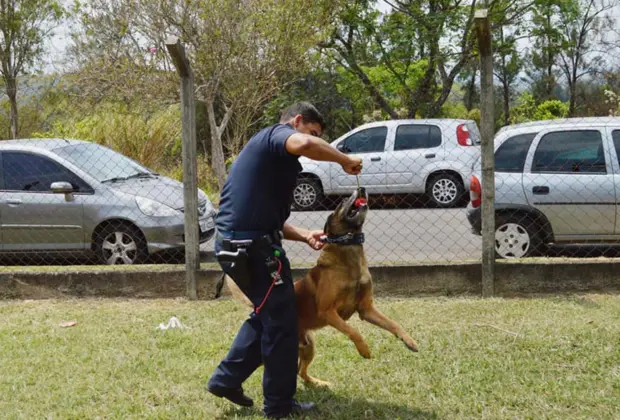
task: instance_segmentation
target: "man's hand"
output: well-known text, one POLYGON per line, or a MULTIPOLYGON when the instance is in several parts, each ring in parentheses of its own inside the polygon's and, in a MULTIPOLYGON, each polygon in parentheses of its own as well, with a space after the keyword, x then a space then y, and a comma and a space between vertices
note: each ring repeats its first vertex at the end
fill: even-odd
POLYGON ((311 248, 315 250, 319 250, 323 248, 324 244, 320 240, 321 237, 324 236, 324 232, 320 230, 311 231, 304 229, 296 227, 288 223, 284 223, 283 229, 284 239, 300 242, 304 242, 308 244, 311 248))
POLYGON ((362 166, 362 160, 361 158, 349 157, 348 161, 343 163, 342 166, 344 171, 349 174, 353 175, 357 175, 361 172, 362 166))
POLYGON ((323 248, 325 244, 319 240, 323 235, 324 237, 324 232, 321 230, 316 230, 314 231, 309 231, 307 237, 306 236, 306 241, 309 246, 315 250, 319 250, 323 248))

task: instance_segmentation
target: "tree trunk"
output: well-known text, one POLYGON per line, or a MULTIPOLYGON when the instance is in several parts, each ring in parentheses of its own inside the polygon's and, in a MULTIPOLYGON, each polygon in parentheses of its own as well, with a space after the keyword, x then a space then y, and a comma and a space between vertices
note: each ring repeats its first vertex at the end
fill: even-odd
POLYGON ((569 107, 569 111, 568 116, 573 118, 576 110, 576 84, 574 81, 570 86, 570 94, 569 107))
POLYGON ((509 125, 510 123, 510 87, 508 83, 506 78, 504 78, 503 85, 503 103, 504 125, 509 125))
POLYGON ((465 106, 468 111, 471 111, 473 107, 474 98, 475 92, 475 84, 477 73, 477 69, 478 68, 474 67, 472 76, 468 84, 466 98, 465 106))
POLYGON ((207 109, 211 135, 211 161, 213 170, 218 182, 218 186, 221 191, 225 183, 227 175, 222 142, 222 136, 228 122, 232 113, 232 108, 228 108, 220 126, 217 125, 215 112, 212 98, 207 101, 207 109))
POLYGON ((19 125, 18 124, 18 115, 17 98, 16 100, 17 92, 17 82, 15 78, 6 78, 6 89, 7 95, 9 99, 10 105, 10 132, 12 140, 18 138, 19 125))

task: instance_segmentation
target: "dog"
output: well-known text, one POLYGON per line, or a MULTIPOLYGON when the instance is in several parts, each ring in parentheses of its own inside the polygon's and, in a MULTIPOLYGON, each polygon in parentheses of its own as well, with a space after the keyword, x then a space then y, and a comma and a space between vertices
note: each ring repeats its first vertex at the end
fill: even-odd
MULTIPOLYGON (((360 333, 346 322, 356 313, 363 320, 388 331, 401 340, 410 351, 418 352, 418 345, 398 324, 379 311, 374 305, 372 280, 362 242, 363 234, 363 226, 369 209, 368 196, 364 188, 352 192, 350 197, 343 199, 332 213, 327 218, 324 228, 326 242, 314 267, 302 278, 294 281, 298 319, 299 343, 299 353, 298 374, 305 383, 316 386, 330 386, 330 383, 310 376, 308 369, 315 355, 315 340, 313 331, 330 326, 344 334, 354 343, 360 355, 367 359, 371 358, 369 347, 360 333)), ((223 275, 217 286, 216 298, 220 296, 225 283, 233 298, 252 307, 252 303, 227 275, 223 275)))

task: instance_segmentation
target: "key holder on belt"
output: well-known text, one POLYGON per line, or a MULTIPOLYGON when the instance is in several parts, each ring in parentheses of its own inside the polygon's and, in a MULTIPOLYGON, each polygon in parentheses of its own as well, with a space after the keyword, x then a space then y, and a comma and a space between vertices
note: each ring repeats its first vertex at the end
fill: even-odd
POLYGON ((267 260, 267 267, 271 270, 277 265, 277 269, 273 271, 269 271, 272 277, 272 282, 260 305, 255 308, 255 314, 258 315, 265 304, 274 287, 283 284, 281 276, 281 272, 283 267, 282 262, 279 258, 281 254, 279 250, 274 250, 274 255, 267 260))

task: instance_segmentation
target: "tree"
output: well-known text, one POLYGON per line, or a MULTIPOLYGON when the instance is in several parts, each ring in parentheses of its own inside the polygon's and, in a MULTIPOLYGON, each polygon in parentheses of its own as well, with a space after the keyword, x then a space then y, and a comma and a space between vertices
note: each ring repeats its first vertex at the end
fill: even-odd
POLYGON ((507 33, 508 28, 501 24, 495 32, 494 43, 494 74, 501 84, 502 90, 503 121, 504 125, 510 124, 510 113, 511 101, 513 93, 513 87, 518 78, 523 66, 523 60, 517 49, 517 40, 520 39, 520 33, 521 27, 520 22, 516 22, 512 27, 513 31, 507 33))
POLYGON ((197 96, 206 106, 211 136, 211 162, 221 189, 226 179, 226 155, 236 151, 231 143, 225 148, 223 139, 233 115, 249 123, 259 114, 257 110, 280 91, 283 86, 296 80, 308 69, 309 59, 308 50, 316 45, 322 33, 321 27, 327 27, 334 3, 329 1, 293 0, 282 1, 276 0, 248 1, 234 0, 208 0, 196 3, 173 0, 164 1, 144 0, 141 16, 145 16, 143 26, 152 28, 151 33, 160 30, 176 34, 187 44, 197 79, 197 96))
MULTIPOLYGON (((324 27, 329 27, 330 11, 338 4, 330 1, 292 0, 205 0, 199 1, 165 0, 94 0, 106 7, 93 7, 97 19, 84 15, 82 20, 88 24, 88 29, 82 31, 80 46, 85 53, 79 67, 91 91, 100 91, 103 85, 136 101, 150 92, 168 92, 166 77, 174 76, 170 59, 166 53, 164 43, 168 35, 177 35, 186 47, 196 79, 196 96, 200 107, 205 109, 210 141, 210 152, 203 143, 205 155, 209 154, 220 188, 224 184, 226 177, 226 157, 236 152, 247 130, 261 115, 260 108, 285 86, 297 80, 307 72, 312 57, 311 50, 320 38, 324 27), (103 39, 109 51, 104 59, 95 53, 103 39), (99 84, 86 69, 97 69, 99 84)), ((170 94, 164 95, 170 101, 170 94)))
POLYGON ((617 0, 577 0, 573 7, 563 9, 561 17, 563 32, 563 42, 559 54, 559 65, 566 79, 570 93, 569 108, 569 115, 574 116, 576 110, 577 92, 578 83, 583 77, 597 72, 603 62, 602 54, 610 51, 602 51, 595 48, 596 44, 603 44, 606 32, 610 32, 615 24, 614 19, 607 13, 619 4, 617 0))
POLYGON ((17 95, 18 84, 17 78, 35 66, 44 51, 44 44, 51 34, 53 30, 61 21, 65 13, 63 7, 54 0, 0 0, 0 72, 5 84, 5 88, 10 104, 10 129, 12 138, 18 138, 19 126, 17 95))
MULTIPOLYGON (((391 101, 395 95, 400 99, 400 106, 406 109, 406 117, 424 116, 431 117, 439 115, 453 88, 455 81, 475 56, 475 37, 473 31, 474 13, 477 6, 476 0, 466 3, 461 0, 386 0, 393 10, 384 16, 373 9, 375 1, 357 0, 344 7, 330 40, 323 46, 332 53, 338 61, 361 81, 378 106, 391 118, 399 118, 399 113, 391 101), (376 83, 367 69, 376 69, 379 65, 389 77, 391 84, 387 90, 385 84, 376 83)), ((495 0, 487 2, 493 21, 511 22, 526 11, 527 5, 514 1, 495 0)))

